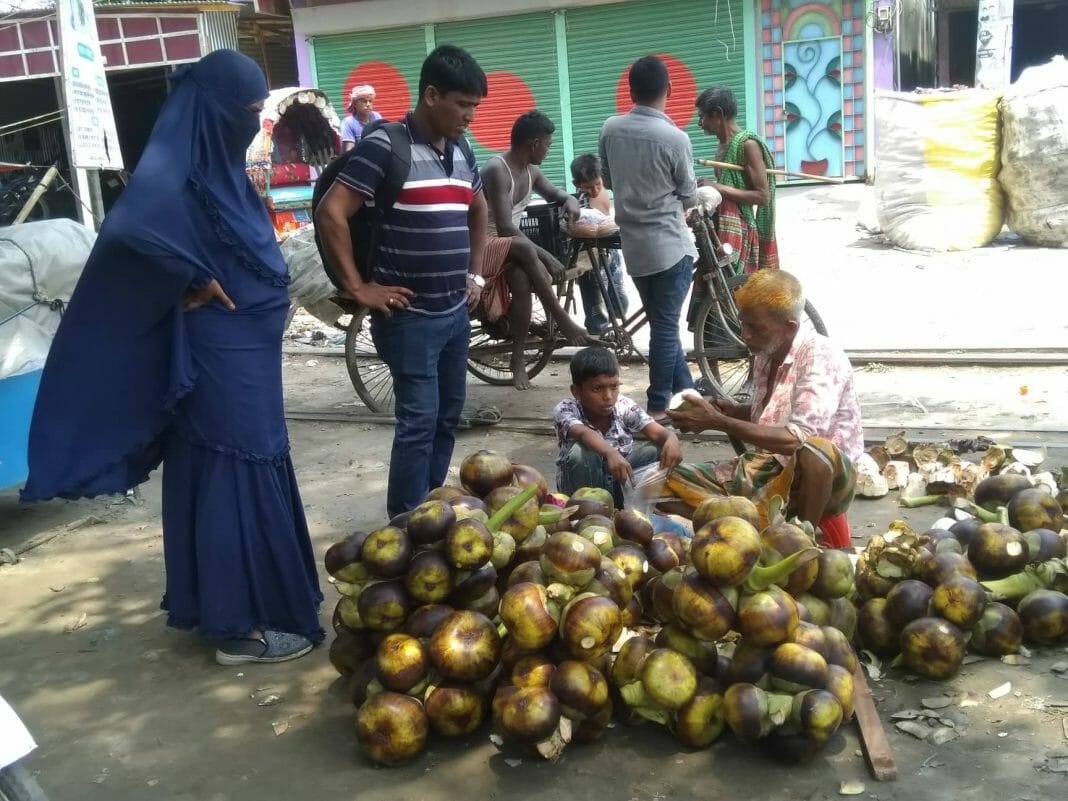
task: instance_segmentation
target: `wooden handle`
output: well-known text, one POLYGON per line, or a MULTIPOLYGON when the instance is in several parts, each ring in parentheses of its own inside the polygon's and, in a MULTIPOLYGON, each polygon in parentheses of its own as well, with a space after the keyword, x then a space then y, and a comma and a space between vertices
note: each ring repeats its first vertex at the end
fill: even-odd
MULTIPOLYGON (((827 183, 840 184, 844 183, 844 179, 837 177, 830 177, 768 168, 766 173, 778 176, 799 178, 827 183)), ((733 164, 713 160, 703 159, 696 159, 697 163, 702 166, 711 167, 718 169, 740 172, 744 171, 743 167, 733 164)))

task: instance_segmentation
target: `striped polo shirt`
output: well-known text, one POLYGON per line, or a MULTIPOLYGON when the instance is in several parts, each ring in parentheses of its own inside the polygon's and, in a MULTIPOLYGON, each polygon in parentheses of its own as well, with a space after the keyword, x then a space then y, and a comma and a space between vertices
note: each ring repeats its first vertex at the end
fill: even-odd
MULTIPOLYGON (((378 237, 374 266, 375 282, 406 287, 413 291, 410 310, 416 313, 435 316, 450 313, 465 304, 470 256, 469 208, 482 187, 476 163, 468 161, 455 141, 448 140, 443 154, 422 137, 409 112, 405 121, 411 143, 411 170, 395 204, 385 215, 378 237)), ((366 197, 370 206, 392 158, 388 133, 380 128, 362 139, 336 180, 366 197)))

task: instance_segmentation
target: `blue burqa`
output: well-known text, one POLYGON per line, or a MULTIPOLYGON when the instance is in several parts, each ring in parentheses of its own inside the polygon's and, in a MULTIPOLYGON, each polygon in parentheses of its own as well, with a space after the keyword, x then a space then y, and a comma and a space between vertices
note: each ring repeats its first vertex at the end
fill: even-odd
POLYGON ((290 457, 282 400, 281 341, 288 304, 288 274, 264 206, 245 174, 245 150, 259 127, 258 113, 248 107, 268 96, 263 73, 252 60, 234 51, 221 49, 175 74, 173 87, 131 181, 105 221, 49 353, 35 409, 29 444, 30 472, 22 500, 87 497, 125 491, 143 482, 163 462, 163 521, 166 585, 163 607, 172 626, 197 629, 209 639, 241 638, 254 629, 270 629, 323 639, 317 608, 322 599, 312 548, 290 457), (216 279, 237 307, 232 312, 217 302, 183 312, 183 295, 216 279))

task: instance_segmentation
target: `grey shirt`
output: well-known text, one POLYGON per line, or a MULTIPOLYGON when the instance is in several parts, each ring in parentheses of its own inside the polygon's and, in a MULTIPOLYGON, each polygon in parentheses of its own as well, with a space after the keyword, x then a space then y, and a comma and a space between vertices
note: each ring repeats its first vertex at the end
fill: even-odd
POLYGON ((605 186, 613 191, 616 221, 620 228, 623 253, 628 273, 635 277, 648 276, 670 269, 686 256, 697 257, 697 251, 685 219, 685 211, 696 205, 696 189, 692 145, 687 135, 663 112, 647 106, 636 105, 629 113, 609 118, 602 128, 599 144, 605 186))

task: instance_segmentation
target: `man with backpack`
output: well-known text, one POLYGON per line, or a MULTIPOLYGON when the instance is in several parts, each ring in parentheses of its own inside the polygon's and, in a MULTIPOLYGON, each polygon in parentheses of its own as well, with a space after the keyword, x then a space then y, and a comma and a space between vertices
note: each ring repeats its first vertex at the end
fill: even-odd
POLYGON ((371 333, 378 354, 389 367, 394 385, 396 426, 389 473, 387 508, 390 517, 408 511, 423 501, 429 489, 444 483, 466 394, 466 365, 470 332, 469 309, 478 303, 484 282, 479 273, 485 241, 487 208, 476 163, 464 135, 488 89, 484 72, 467 51, 448 45, 436 48, 422 64, 417 105, 401 123, 389 123, 367 130, 356 148, 335 173, 328 168, 321 180, 328 186, 315 207, 315 222, 328 272, 338 288, 372 311, 371 333), (408 169, 402 183, 397 175, 408 169))

